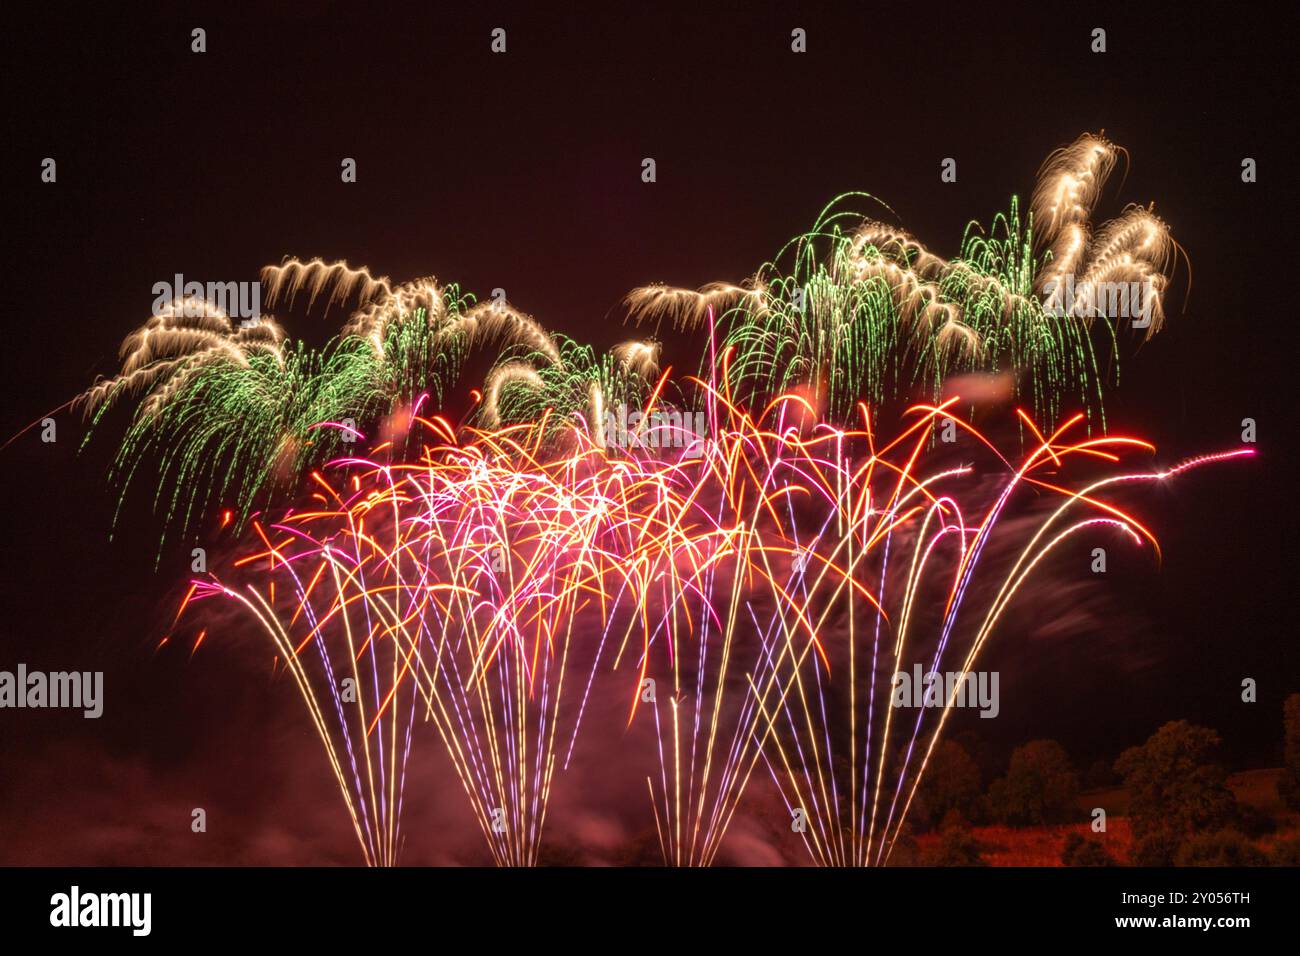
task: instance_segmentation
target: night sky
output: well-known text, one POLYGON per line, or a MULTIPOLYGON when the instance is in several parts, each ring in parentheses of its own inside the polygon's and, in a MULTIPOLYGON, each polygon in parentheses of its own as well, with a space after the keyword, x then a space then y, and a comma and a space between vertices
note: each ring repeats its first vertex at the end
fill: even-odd
MULTIPOLYGON (((1100 631, 1051 641, 999 634, 982 666, 1017 675, 1000 720, 975 722, 995 762, 1032 737, 1058 738, 1082 767, 1141 741, 1167 720, 1186 718, 1219 730, 1233 770, 1280 763, 1282 699, 1300 689, 1294 618, 1296 517, 1293 172, 1281 143, 1294 105, 1280 33, 1241 4, 1210 15, 1061 6, 1029 14, 925 5, 742 5, 534 10, 484 2, 470 12, 372 13, 358 5, 316 4, 234 20, 228 14, 56 13, 5 28, 5 346, 0 351, 0 432, 7 438, 115 369, 118 342, 149 315, 153 283, 173 276, 245 281, 286 255, 347 259, 399 280, 432 274, 486 296, 495 286, 548 327, 605 348, 624 338, 622 296, 653 280, 690 287, 748 276, 842 191, 865 190, 889 203, 904 227, 941 255, 955 255, 965 225, 1029 196, 1042 158, 1086 131, 1102 131, 1131 155, 1109 180, 1096 219, 1151 200, 1192 262, 1176 275, 1166 331, 1128 356, 1107 407, 1115 426, 1153 439, 1164 462, 1239 445, 1242 418, 1258 421, 1257 458, 1198 472, 1139 503, 1165 550, 1165 562, 1124 561, 1100 631), (508 54, 490 54, 489 31, 507 28, 508 54), (791 28, 808 30, 808 54, 790 53, 791 28), (1108 53, 1088 51, 1094 26, 1108 30, 1108 53), (340 183, 341 158, 357 159, 358 183, 340 183), (190 53, 190 29, 207 29, 207 53, 190 53), (939 182, 942 158, 957 158, 958 182, 939 182), (1242 678, 1259 681, 1258 703, 1240 702, 1242 678), (57 184, 40 182, 40 161, 57 159, 57 184), (1242 158, 1258 161, 1258 183, 1241 182, 1242 158), (641 182, 641 158, 656 158, 657 183, 641 182)), ((0 863, 357 862, 343 810, 295 695, 255 637, 214 636, 191 661, 186 642, 155 653, 188 575, 188 544, 168 547, 154 568, 160 524, 143 494, 130 499, 110 541, 118 495, 104 482, 113 444, 107 437, 78 453, 84 426, 64 412, 54 446, 31 431, 2 451, 0 668, 104 670, 106 715, 95 722, 68 711, 0 711, 0 863), (189 838, 191 806, 209 807, 208 840, 189 838)), ((410 830, 462 826, 459 789, 426 788, 407 813, 410 830)), ((462 857, 428 834, 413 838, 407 862, 474 861, 472 832, 462 857)), ((323 344, 342 316, 282 315, 290 333, 323 344)), ((666 360, 682 371, 697 365, 690 342, 670 340, 666 360)), ((633 830, 594 838, 575 823, 572 837, 616 844, 644 837, 633 830)))

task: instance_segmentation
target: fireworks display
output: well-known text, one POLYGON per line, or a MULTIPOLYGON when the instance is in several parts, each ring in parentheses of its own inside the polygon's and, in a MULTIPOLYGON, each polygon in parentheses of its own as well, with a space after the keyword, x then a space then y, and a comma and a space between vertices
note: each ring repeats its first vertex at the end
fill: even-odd
MULTIPOLYGON (((1108 289, 1122 289, 1135 326, 1149 337, 1161 328, 1174 244, 1165 225, 1147 209, 1132 206, 1091 235, 1088 222, 1119 150, 1100 136, 1084 135, 1044 163, 1026 222, 1015 199, 987 232, 971 224, 956 259, 941 259, 903 231, 851 213, 846 195, 825 208, 815 225, 742 286, 716 283, 696 292, 650 285, 628 295, 630 321, 665 321, 698 330, 714 315, 723 331, 718 346, 705 351, 700 374, 709 378, 720 347, 735 350, 728 386, 740 400, 756 406, 791 390, 806 388, 818 413, 841 425, 853 419, 860 400, 875 406, 918 389, 933 401, 948 378, 966 371, 1009 372, 1040 418, 1056 419, 1070 399, 1105 421, 1094 327, 1114 346, 1122 316, 1107 311, 1108 289)), ((289 260, 261 271, 269 306, 306 297, 308 309, 354 304, 339 335, 319 351, 293 343, 269 315, 236 327, 218 306, 202 300, 179 299, 123 341, 121 373, 87 390, 77 403, 99 416, 123 396, 140 396, 136 419, 121 448, 116 470, 124 487, 142 466, 158 463, 157 500, 167 504, 167 518, 189 526, 224 497, 238 498, 242 518, 301 484, 302 477, 338 453, 359 422, 374 422, 426 392, 439 404, 472 350, 503 346, 485 384, 481 418, 486 425, 549 421, 560 430, 578 413, 599 445, 608 408, 644 405, 659 364, 659 342, 630 340, 599 359, 590 347, 547 331, 534 319, 496 298, 482 302, 430 277, 399 284, 343 262, 289 260)))
MULTIPOLYGON (((726 325, 724 344, 737 348, 732 387, 769 396, 806 384, 835 421, 851 419, 857 401, 880 402, 919 389, 934 399, 947 376, 964 371, 1014 371, 1038 415, 1058 417, 1065 401, 1074 401, 1101 417, 1104 378, 1092 334, 1097 318, 1119 318, 1105 309, 1109 288, 1142 289, 1138 326, 1148 338, 1161 328, 1174 244, 1165 225, 1149 209, 1133 206, 1091 235, 1090 219, 1119 150, 1101 136, 1084 135, 1045 162, 1026 219, 1017 200, 985 230, 971 223, 955 259, 942 259, 905 232, 854 212, 853 201, 875 201, 862 192, 839 197, 822 211, 812 229, 792 242, 743 286, 716 282, 698 291, 651 286, 634 291, 628 298, 633 318, 696 326, 714 309, 726 325)), ((1109 321, 1102 340, 1113 346, 1119 322, 1109 321)))
POLYGON ((0 649, 0 914, 9 939, 132 940, 373 948, 410 926, 471 927, 499 948, 611 937, 606 924, 650 945, 782 949, 818 945, 821 915, 866 941, 909 946, 960 927, 1015 944, 1048 918, 1077 936, 1286 926, 1286 868, 1300 865, 1300 663, 1289 628, 1297 524, 1288 311, 1255 302, 1286 239, 1290 155, 1275 112, 1294 96, 1289 30, 1259 9, 1207 19, 1142 8, 931 8, 911 17, 871 4, 438 5, 257 10, 35 9, 8 20, 11 302, 3 426, 5 627, 0 649))
POLYGON ((629 321, 673 324, 695 336, 703 355, 698 376, 673 378, 657 338, 627 340, 602 356, 497 299, 482 301, 430 278, 399 284, 343 262, 287 260, 262 272, 268 305, 351 309, 341 332, 319 351, 295 342, 268 316, 238 327, 210 303, 179 300, 124 341, 121 372, 80 396, 95 425, 125 397, 138 400, 114 467, 123 487, 151 467, 163 521, 192 529, 221 508, 235 511, 251 547, 188 588, 182 621, 218 600, 231 601, 266 634, 301 695, 329 762, 367 864, 399 860, 407 770, 428 735, 440 741, 498 865, 537 863, 554 779, 572 757, 591 696, 606 686, 626 702, 626 720, 652 723, 657 747, 646 755, 646 798, 666 864, 710 865, 755 780, 773 782, 814 864, 887 864, 961 687, 949 687, 935 709, 897 710, 891 678, 920 661, 927 671, 969 672, 1031 574, 1074 541, 1112 532, 1155 551, 1155 537, 1117 498, 1120 492, 1244 450, 1159 469, 1145 440, 1106 433, 1100 343, 1117 350, 1121 322, 1096 308, 1113 286, 1144 291, 1133 325, 1147 338, 1162 326, 1175 244, 1150 209, 1132 206, 1093 232, 1090 223, 1119 148, 1087 135, 1047 159, 1027 210, 1015 198, 988 230, 970 226, 954 259, 941 258, 902 230, 851 212, 865 194, 842 196, 750 280, 691 291, 654 285, 628 295, 629 321), (1028 409, 1007 422, 1022 439, 1015 450, 971 425, 960 396, 942 397, 943 386, 968 371, 1007 374, 1028 409), (494 360, 462 426, 449 400, 472 351, 490 350, 494 360), (962 431, 959 461, 939 430, 962 431), (896 427, 881 409, 911 399, 896 427))

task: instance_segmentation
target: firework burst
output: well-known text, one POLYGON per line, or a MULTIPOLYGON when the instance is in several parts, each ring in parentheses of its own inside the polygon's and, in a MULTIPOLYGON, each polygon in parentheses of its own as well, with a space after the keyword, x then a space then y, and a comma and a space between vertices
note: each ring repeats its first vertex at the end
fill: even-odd
POLYGON ((1094 341, 1099 335, 1115 353, 1119 309, 1106 310, 1116 289, 1140 288, 1143 314, 1135 325, 1149 338, 1162 327, 1174 245, 1166 225, 1147 208, 1131 206, 1092 235, 1089 222, 1107 177, 1121 151, 1103 137, 1087 134, 1052 155, 1041 169, 1028 216, 1023 216, 1017 199, 985 229, 971 222, 955 259, 939 257, 906 232, 863 215, 856 204, 879 201, 862 192, 840 196, 823 210, 810 231, 794 240, 744 284, 714 283, 696 291, 654 285, 635 290, 627 299, 630 319, 697 327, 712 310, 724 320, 723 344, 736 349, 732 388, 761 402, 805 383, 835 422, 852 421, 859 400, 875 406, 918 392, 935 401, 947 377, 962 372, 1011 370, 1039 418, 1058 418, 1067 402, 1077 402, 1103 422, 1103 365, 1094 341))

